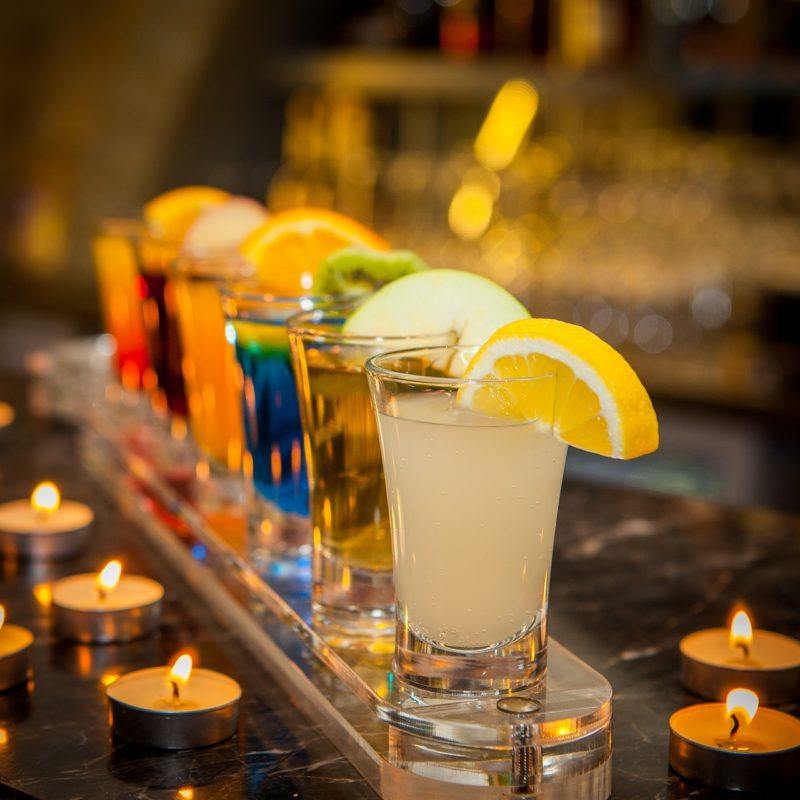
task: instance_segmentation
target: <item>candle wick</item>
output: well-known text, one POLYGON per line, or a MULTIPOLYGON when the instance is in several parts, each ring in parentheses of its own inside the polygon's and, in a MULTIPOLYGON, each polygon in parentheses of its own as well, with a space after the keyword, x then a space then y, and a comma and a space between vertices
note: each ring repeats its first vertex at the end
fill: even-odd
POLYGON ((180 692, 178 682, 174 680, 169 680, 172 687, 172 699, 174 704, 179 704, 180 700, 180 692))
POLYGON ((736 643, 737 647, 741 649, 744 659, 749 659, 750 653, 750 648, 747 642, 740 641, 736 643))
POLYGON ((103 586, 98 585, 97 589, 100 602, 104 602, 107 598, 107 592, 103 586))
POLYGON ((730 738, 734 737, 738 731, 740 727, 740 723, 736 714, 734 712, 731 716, 733 723, 732 727, 729 734, 730 738))

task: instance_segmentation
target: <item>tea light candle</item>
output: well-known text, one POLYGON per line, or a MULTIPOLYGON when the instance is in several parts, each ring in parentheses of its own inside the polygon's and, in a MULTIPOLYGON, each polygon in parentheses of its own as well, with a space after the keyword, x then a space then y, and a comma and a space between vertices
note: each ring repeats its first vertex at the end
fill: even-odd
POLYGON ((669 719, 670 733, 669 763, 674 770, 689 780, 720 788, 735 790, 763 790, 780 786, 800 778, 800 720, 774 709, 760 709, 757 695, 749 689, 737 688, 729 692, 724 703, 710 703, 691 706, 675 712, 669 719))
POLYGON ((13 408, 8 404, 4 402, 0 402, 0 432, 12 424, 15 418, 15 413, 13 408))
POLYGON ((52 585, 52 606, 55 630, 61 637, 85 643, 125 642, 148 635, 156 628, 159 622, 164 588, 160 583, 147 577, 123 574, 121 563, 113 559, 97 574, 80 574, 61 579, 52 585))
POLYGON ((27 681, 30 673, 30 649, 33 642, 33 636, 31 632, 23 627, 11 624, 5 624, 5 608, 0 605, 0 692, 27 681))
POLYGON ((777 705, 797 699, 800 695, 800 641, 774 632, 753 629, 750 619, 745 611, 741 610, 734 615, 729 629, 719 628, 702 630, 686 636, 680 643, 682 682, 690 691, 709 699, 722 700, 734 686, 743 686, 754 690, 764 705, 777 705))
POLYGON ((140 670, 124 675, 105 689, 110 707, 112 731, 126 740, 163 749, 183 749, 207 746, 231 737, 237 728, 241 688, 235 680, 221 673, 205 669, 192 669, 192 657, 185 653, 179 657, 171 667, 158 667, 140 670))
POLYGON ((89 528, 95 516, 87 505, 73 501, 62 501, 58 487, 53 482, 45 481, 36 486, 29 500, 17 500, 0 505, 0 550, 4 555, 27 559, 68 559, 87 544, 89 528))

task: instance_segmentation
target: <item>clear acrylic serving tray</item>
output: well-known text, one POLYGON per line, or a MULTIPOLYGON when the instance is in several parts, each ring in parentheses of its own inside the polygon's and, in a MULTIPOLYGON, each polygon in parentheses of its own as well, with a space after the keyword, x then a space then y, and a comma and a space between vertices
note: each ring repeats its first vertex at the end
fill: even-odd
POLYGON ((115 495, 121 506, 137 520, 153 544, 284 688, 294 705, 319 725, 382 797, 568 798, 572 800, 605 800, 610 794, 611 732, 611 687, 602 676, 550 638, 546 679, 536 687, 504 698, 444 696, 406 686, 393 676, 391 643, 371 648, 377 652, 332 648, 312 627, 308 582, 254 569, 241 528, 209 520, 181 496, 181 482, 194 479, 191 444, 175 440, 166 421, 157 419, 142 396, 123 392, 107 379, 102 338, 64 346, 40 364, 39 401, 52 410, 78 420, 84 429, 83 456, 87 465, 115 495), (180 464, 181 481, 176 481, 175 462, 180 464))

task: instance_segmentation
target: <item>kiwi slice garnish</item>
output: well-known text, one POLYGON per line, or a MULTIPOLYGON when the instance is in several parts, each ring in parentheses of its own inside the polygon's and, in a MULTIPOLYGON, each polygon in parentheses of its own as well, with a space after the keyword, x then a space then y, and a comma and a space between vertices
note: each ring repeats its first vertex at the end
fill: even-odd
POLYGON ((313 291, 316 295, 343 295, 354 296, 370 293, 390 282, 405 275, 429 269, 428 265, 416 254, 407 250, 376 251, 357 247, 350 247, 335 252, 322 262, 314 278, 313 291))

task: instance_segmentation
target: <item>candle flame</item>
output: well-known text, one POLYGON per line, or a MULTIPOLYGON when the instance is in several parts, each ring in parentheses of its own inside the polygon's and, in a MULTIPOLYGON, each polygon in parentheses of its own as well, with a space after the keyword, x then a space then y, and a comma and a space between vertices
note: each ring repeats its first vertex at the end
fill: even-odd
POLYGON ((30 504, 34 511, 47 514, 53 513, 58 510, 61 502, 61 494, 56 484, 50 481, 45 481, 38 484, 33 491, 30 498, 30 504))
POLYGON ((277 443, 273 443, 271 450, 270 459, 271 473, 273 484, 280 484, 282 477, 282 461, 280 449, 277 443))
POLYGON ((49 607, 52 603, 52 587, 50 583, 42 583, 34 586, 33 591, 34 596, 37 602, 44 607, 49 607))
POLYGON ((122 572, 122 566, 120 560, 111 560, 106 564, 98 574, 96 578, 98 587, 103 594, 105 594, 113 590, 119 582, 122 572))
POLYGON ((197 480, 200 482, 205 482, 209 480, 210 474, 210 464, 204 459, 197 460, 195 472, 197 480))
POLYGON ((735 613, 731 622, 729 638, 730 646, 734 648, 739 647, 745 649, 749 649, 753 639, 752 624, 748 615, 744 610, 740 610, 735 613))
POLYGON ((755 716, 759 706, 758 696, 751 690, 744 688, 735 688, 728 693, 726 697, 726 712, 729 717, 733 717, 736 713, 740 718, 740 724, 748 725, 755 716))
POLYGON ((251 478, 253 475, 253 456, 249 451, 245 450, 242 454, 242 469, 243 475, 247 478, 251 478))
POLYGON ((242 450, 243 448, 241 440, 233 438, 229 440, 227 448, 227 459, 228 469, 233 472, 237 472, 241 469, 242 459, 242 450))
POLYGON ((301 452, 301 445, 299 439, 296 438, 292 440, 291 449, 291 469, 293 477, 299 477, 302 467, 301 452))
POLYGON ((5 427, 14 421, 15 414, 14 409, 6 403, 0 401, 0 428, 5 427))
POLYGON ((181 685, 186 685, 191 674, 193 663, 191 655, 187 654, 183 654, 176 659, 169 673, 168 680, 174 683, 178 683, 181 685))
POLYGON ((181 417, 176 417, 172 418, 170 429, 170 434, 173 439, 177 441, 182 441, 187 438, 188 428, 186 421, 181 417))
POLYGON ((0 629, 2 629, 5 619, 6 613, 5 615, 5 610, 4 606, 0 605, 0 629))
POLYGON ((115 672, 106 672, 101 676, 100 681, 102 685, 107 687, 111 685, 117 681, 120 677, 119 673, 115 672))

